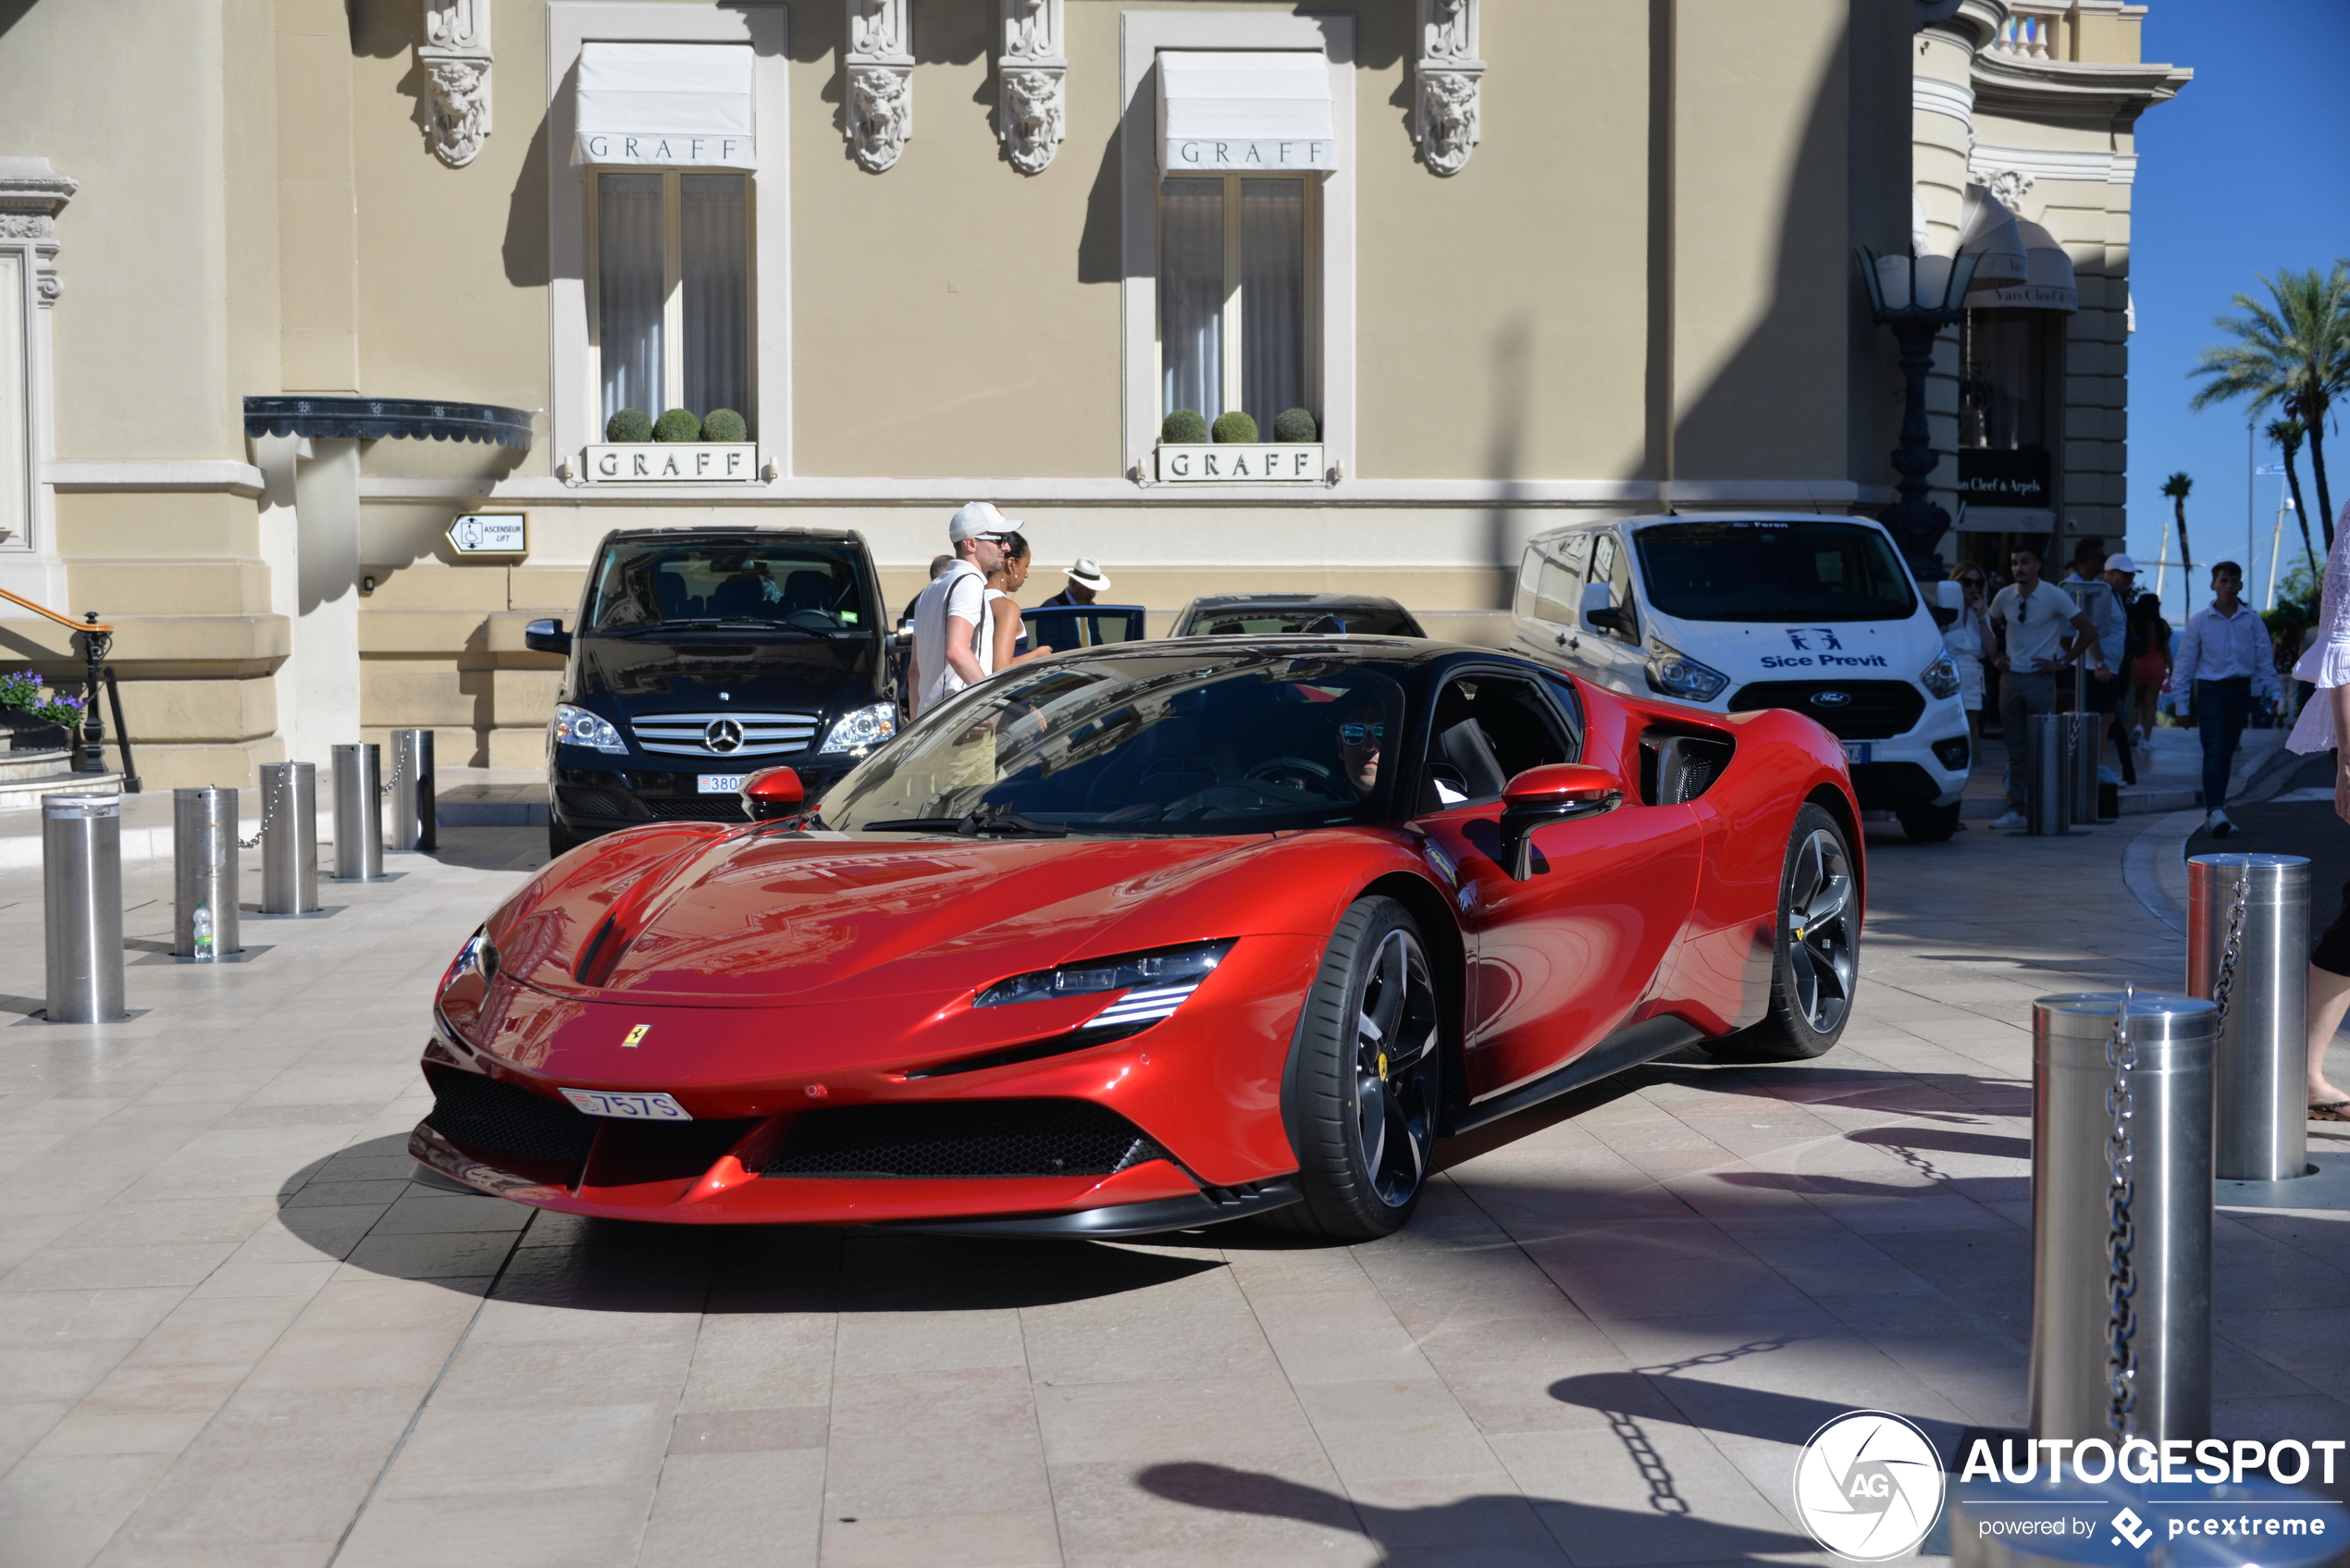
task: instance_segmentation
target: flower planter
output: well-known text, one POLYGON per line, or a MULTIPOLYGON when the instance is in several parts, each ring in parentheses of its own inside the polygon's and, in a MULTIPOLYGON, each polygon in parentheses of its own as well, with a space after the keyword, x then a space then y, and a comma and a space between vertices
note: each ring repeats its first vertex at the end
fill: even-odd
POLYGON ((20 710, 0 709, 0 733, 8 736, 7 749, 14 752, 31 752, 68 749, 73 739, 66 727, 20 710))
POLYGON ((1187 444, 1163 443, 1156 448, 1157 479, 1162 483, 1249 483, 1324 484, 1327 473, 1326 449, 1322 443, 1218 443, 1187 444))

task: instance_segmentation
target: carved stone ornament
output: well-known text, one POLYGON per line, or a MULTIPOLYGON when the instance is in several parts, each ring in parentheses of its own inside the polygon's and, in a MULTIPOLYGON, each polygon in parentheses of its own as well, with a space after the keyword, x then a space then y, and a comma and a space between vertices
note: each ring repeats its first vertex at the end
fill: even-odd
POLYGON ((1063 32, 1065 0, 1001 0, 1002 38, 998 67, 1001 88, 999 117, 1001 138, 1008 160, 1022 173, 1034 176, 1048 167, 1065 136, 1065 79, 1068 68, 1063 32))
POLYGON ((78 190, 78 180, 56 172, 44 157, 0 156, 0 241, 30 242, 31 281, 39 306, 51 307, 63 290, 54 262, 59 248, 56 237, 56 218, 78 190))
POLYGON ((1414 130, 1422 161, 1435 174, 1450 177, 1465 167, 1480 138, 1479 97, 1487 63, 1478 56, 1479 0, 1417 0, 1420 46, 1416 61, 1414 130))
POLYGON ((911 0, 845 0, 847 22, 846 127, 848 142, 860 166, 873 173, 884 172, 897 163, 912 133, 911 80, 914 63, 910 50, 911 0))
POLYGON ((1988 175, 1985 183, 1990 194, 2010 212, 2020 214, 2022 198, 2036 182, 2034 176, 2013 169, 2001 169, 1988 175))
POLYGON ((491 127, 490 0, 424 0, 424 42, 417 46, 417 60, 427 78, 426 132, 430 150, 449 167, 463 167, 477 155, 491 127))

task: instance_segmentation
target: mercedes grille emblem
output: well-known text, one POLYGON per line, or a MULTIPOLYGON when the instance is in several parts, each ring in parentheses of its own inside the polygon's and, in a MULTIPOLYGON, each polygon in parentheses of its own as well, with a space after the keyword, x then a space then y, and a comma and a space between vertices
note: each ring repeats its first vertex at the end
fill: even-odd
POLYGON ((1823 707, 1840 707, 1849 704, 1852 698, 1848 691, 1829 689, 1813 693, 1809 699, 1812 705, 1823 707))
POLYGON ((705 745, 711 752, 721 754, 731 753, 738 749, 743 742, 743 731, 740 723, 729 718, 712 721, 705 729, 705 745))

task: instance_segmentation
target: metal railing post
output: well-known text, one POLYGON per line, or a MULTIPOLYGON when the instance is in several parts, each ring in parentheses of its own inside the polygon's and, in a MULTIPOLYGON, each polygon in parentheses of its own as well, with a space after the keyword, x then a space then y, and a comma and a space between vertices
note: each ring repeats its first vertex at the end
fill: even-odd
POLYGON ((260 766, 260 789, 266 818, 262 832, 262 870, 261 913, 271 916, 308 914, 319 910, 315 763, 283 762, 260 766))
POLYGON ((197 787, 174 789, 174 956, 205 961, 226 958, 241 951, 239 924, 238 793, 234 788, 197 787))
POLYGON ((2129 998, 2126 1038, 2118 1035, 2124 994, 2109 992, 2043 996, 2034 1007, 2033 1264, 2029 1424, 2033 1438, 2119 1441, 2111 1424, 2117 1274, 2127 1332, 2119 1338, 2131 1391, 2130 1433, 2158 1442, 2209 1436, 2211 1392, 2211 1051, 2216 1008, 2202 999, 2149 994, 2129 998), (2128 1192, 2127 1227, 2117 1247, 2114 1211, 2117 1191, 2128 1192), (2129 1184, 2117 1190, 2117 1167, 2129 1184))
POLYGON ((85 1024, 125 1019, 121 882, 118 796, 56 795, 42 796, 47 1022, 85 1024))
POLYGON ((2307 965, 2310 860, 2298 855, 2204 854, 2190 858, 2186 989, 2190 994, 2213 1000, 2220 1009, 2213 1068, 2214 1178, 2224 1180, 2284 1180, 2307 1175, 2307 965))
POLYGON ((2070 775, 2070 821, 2076 825, 2095 825, 2098 819, 2098 743, 2101 738, 2101 722, 2098 715, 2077 710, 2067 715, 2066 756, 2070 775))
POLYGON ((390 848, 398 851, 433 851, 437 846, 435 787, 433 774, 433 732, 428 729, 412 728, 392 731, 393 778, 390 796, 390 848))
POLYGON ((333 746, 335 879, 341 881, 376 881, 383 876, 383 846, 379 786, 380 749, 375 743, 354 743, 333 746))
POLYGON ((2035 836, 2063 836, 2069 833, 2072 817, 2070 798, 2072 773, 2068 764, 2069 715, 2048 712, 2029 717, 2026 743, 2027 833, 2035 836))

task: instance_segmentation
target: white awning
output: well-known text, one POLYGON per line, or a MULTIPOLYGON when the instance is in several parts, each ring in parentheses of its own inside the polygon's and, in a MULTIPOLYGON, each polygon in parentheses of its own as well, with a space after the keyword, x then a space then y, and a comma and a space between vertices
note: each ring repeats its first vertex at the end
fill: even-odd
POLYGON ((2026 251, 2027 273, 2025 281, 1987 290, 1972 289, 1968 303, 1974 307, 2005 307, 2074 312, 2078 309, 2077 282, 2068 254, 2045 227, 2026 220, 2017 220, 2015 227, 2026 251))
POLYGON ((1337 162, 1329 62, 1323 53, 1167 51, 1158 54, 1160 166, 1169 174, 1335 170, 1337 162))
POLYGON ((683 44, 592 42, 583 44, 578 68, 575 163, 586 165, 632 165, 751 170, 756 168, 753 108, 753 52, 748 44, 683 44))
POLYGON ((1958 254, 1976 257, 1976 265, 1969 287, 1970 303, 1981 302, 1973 296, 2028 280, 2028 261, 2014 215, 1980 185, 1970 185, 1966 191, 1958 254))

